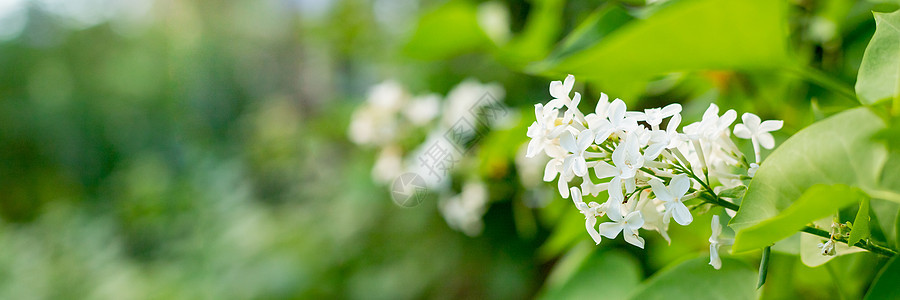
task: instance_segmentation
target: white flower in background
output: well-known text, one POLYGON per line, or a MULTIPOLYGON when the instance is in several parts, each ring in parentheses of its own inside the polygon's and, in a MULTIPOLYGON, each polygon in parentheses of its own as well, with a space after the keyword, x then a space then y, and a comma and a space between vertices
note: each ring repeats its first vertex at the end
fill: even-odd
POLYGON ((446 97, 444 111, 442 119, 442 124, 447 127, 451 126, 461 119, 471 115, 472 111, 476 110, 482 106, 490 103, 482 100, 486 97, 498 100, 504 98, 505 94, 504 89, 497 83, 483 84, 473 79, 466 79, 451 90, 446 97))
POLYGON ((480 26, 492 41, 497 44, 500 45, 504 44, 509 38, 510 34, 510 28, 509 11, 507 7, 504 3, 496 1, 491 1, 480 4, 478 8, 477 15, 478 22, 480 26))
POLYGON ((585 204, 582 199, 581 191, 577 187, 572 187, 571 190, 572 199, 577 209, 585 216, 586 229, 593 240, 598 245, 601 241, 601 236, 597 228, 597 217, 602 215, 605 211, 605 207, 595 202, 590 202, 589 204, 585 204))
POLYGON ((410 101, 408 105, 402 111, 404 115, 413 125, 420 126, 424 125, 436 118, 440 112, 440 96, 435 94, 430 94, 423 96, 417 97, 410 101))
POLYGON ((567 172, 572 171, 576 176, 583 177, 587 176, 587 165, 585 157, 585 152, 592 143, 593 139, 592 130, 586 129, 578 134, 577 139, 569 132, 564 132, 560 138, 560 143, 563 148, 570 153, 566 157, 563 164, 563 169, 567 172))
POLYGON ((648 182, 652 188, 654 193, 659 200, 665 202, 666 216, 672 216, 678 224, 685 226, 691 223, 693 219, 690 211, 682 201, 683 198, 690 188, 691 184, 690 179, 684 174, 680 174, 673 177, 668 187, 659 179, 655 177, 648 182))
POLYGON ((392 145, 383 148, 379 154, 372 169, 372 177, 377 182, 385 184, 390 183, 403 173, 404 171, 402 151, 397 145, 392 145))
POLYGON ((480 234, 483 228, 482 218, 486 210, 486 206, 488 198, 487 189, 483 183, 475 181, 470 181, 463 186, 461 194, 449 198, 441 201, 439 207, 446 221, 451 228, 461 231, 467 235, 472 236, 476 236, 480 234))
POLYGON ((606 222, 600 225, 600 233, 607 238, 615 239, 621 231, 626 242, 638 247, 643 248, 644 244, 644 239, 640 237, 638 231, 643 226, 644 221, 640 212, 638 211, 631 212, 624 216, 622 214, 620 210, 611 206, 607 208, 606 215, 614 222, 606 222))
POLYGON ((734 128, 734 133, 737 137, 745 139, 751 139, 754 149, 757 164, 761 161, 760 144, 763 148, 770 149, 774 148, 774 138, 770 132, 781 129, 783 125, 783 121, 779 120, 769 120, 762 122, 760 118, 754 114, 750 113, 743 113, 742 118, 743 124, 737 124, 734 128))
POLYGON ((372 104, 372 106, 384 112, 388 112, 392 113, 398 110, 405 104, 409 97, 409 95, 402 85, 393 80, 388 80, 374 86, 370 89, 367 101, 372 104))
POLYGON ((398 126, 397 120, 392 112, 387 112, 370 105, 365 105, 354 112, 348 130, 348 134, 352 142, 359 145, 382 145, 391 143, 395 140, 398 126))

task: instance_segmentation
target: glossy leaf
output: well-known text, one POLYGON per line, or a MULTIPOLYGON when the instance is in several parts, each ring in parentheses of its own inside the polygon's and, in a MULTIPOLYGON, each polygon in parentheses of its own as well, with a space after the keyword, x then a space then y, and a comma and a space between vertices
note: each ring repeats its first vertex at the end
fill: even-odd
POLYGON ((738 260, 722 257, 722 268, 718 271, 708 264, 709 257, 702 257, 685 261, 677 265, 665 269, 656 274, 638 288, 630 299, 730 299, 757 299, 758 292, 756 286, 757 272, 738 260))
POLYGON ((900 97, 900 10, 890 13, 874 13, 876 25, 876 30, 864 53, 858 74, 855 90, 861 102, 865 104, 872 104, 885 99, 900 97))
POLYGON ((816 184, 842 184, 859 188, 868 193, 877 186, 878 178, 887 155, 883 145, 871 140, 873 133, 885 127, 880 118, 866 108, 858 108, 843 112, 816 123, 800 131, 782 144, 766 158, 750 183, 742 201, 740 209, 728 225, 737 232, 775 216, 788 207, 810 187, 816 184))
POLYGON ((786 45, 786 5, 783 1, 771 0, 741 0, 729 1, 707 0, 686 0, 671 4, 646 19, 632 22, 584 50, 562 57, 554 57, 532 67, 533 71, 552 74, 573 73, 591 81, 606 82, 619 81, 623 78, 636 80, 670 72, 711 69, 748 69, 775 68, 783 65, 787 58, 786 45))
POLYGON ((900 282, 900 260, 896 255, 880 271, 869 290, 864 299, 893 299, 900 295, 900 285, 897 284, 900 282))
POLYGON ((735 253, 753 250, 771 245, 794 234, 808 224, 814 221, 834 214, 841 208, 864 200, 868 197, 858 189, 842 185, 814 185, 808 189, 793 204, 776 216, 740 231, 736 235, 733 249, 735 253))

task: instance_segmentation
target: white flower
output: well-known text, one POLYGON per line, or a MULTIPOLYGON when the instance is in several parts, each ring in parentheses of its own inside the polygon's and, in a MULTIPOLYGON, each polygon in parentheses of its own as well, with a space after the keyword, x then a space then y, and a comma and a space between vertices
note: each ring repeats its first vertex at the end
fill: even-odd
POLYGON ((563 148, 570 153, 565 159, 563 165, 563 169, 567 172, 572 171, 576 176, 583 177, 587 174, 587 164, 584 156, 587 148, 592 144, 593 140, 592 130, 586 129, 578 134, 577 139, 569 132, 564 132, 560 138, 560 143, 563 148))
POLYGON ((683 225, 687 225, 691 223, 693 219, 689 209, 683 204, 682 199, 689 189, 691 184, 690 179, 684 174, 680 174, 673 177, 668 187, 659 179, 654 177, 649 182, 657 199, 665 202, 666 214, 673 217, 678 224, 683 225))
POLYGON ((640 212, 636 211, 628 213, 626 216, 622 216, 620 209, 610 206, 607 209, 606 213, 613 222, 606 222, 600 225, 600 233, 607 238, 615 239, 621 231, 622 232, 626 242, 641 248, 644 246, 644 239, 639 236, 638 231, 643 225, 644 221, 640 212))
POLYGON ((634 118, 638 121, 646 121, 650 125, 652 129, 657 130, 663 119, 679 114, 682 110, 681 105, 677 103, 673 103, 666 106, 662 108, 653 108, 645 109, 643 113, 638 112, 634 114, 634 118))
POLYGON ((462 193, 440 202, 440 209, 446 221, 450 227, 460 231, 470 236, 476 236, 480 234, 483 228, 482 218, 486 210, 486 206, 488 198, 487 189, 483 183, 474 181, 463 184, 462 193))
MULTIPOLYGON (((539 104, 535 104, 535 116, 536 120, 528 129, 526 135, 532 139, 529 143, 526 155, 528 157, 533 157, 542 151, 547 150, 557 142, 553 141, 565 130, 566 126, 560 126, 555 123, 558 115, 558 111, 554 109, 550 109, 539 104)), ((549 151, 547 154, 553 156, 549 151)))
POLYGON ((718 106, 714 104, 711 104, 705 112, 700 122, 696 122, 686 126, 683 129, 684 133, 693 140, 695 140, 703 138, 710 142, 717 140, 723 133, 727 134, 728 127, 733 123, 736 118, 736 112, 733 110, 728 110, 721 116, 718 115, 719 110, 718 106))
POLYGON ((404 87, 397 82, 392 80, 388 80, 371 87, 368 96, 367 101, 379 110, 393 113, 403 106, 409 96, 404 87))
POLYGON ((599 179, 612 177, 609 183, 609 189, 611 197, 615 195, 621 197, 623 193, 621 189, 623 184, 628 192, 632 192, 635 188, 635 182, 634 178, 638 170, 643 166, 644 160, 639 147, 637 137, 632 134, 628 134, 625 139, 612 153, 612 159, 615 166, 602 161, 598 162, 594 168, 595 174, 599 179))
POLYGON ((603 214, 605 209, 605 205, 601 205, 595 202, 590 202, 589 204, 585 204, 582 199, 581 191, 576 187, 572 187, 571 190, 572 199, 578 209, 585 217, 585 225, 587 231, 595 243, 598 244, 601 242, 601 236, 597 228, 597 217, 603 214))
POLYGON ((433 94, 428 94, 430 95, 421 96, 414 99, 404 108, 402 112, 407 119, 414 125, 421 126, 431 121, 439 114, 440 106, 440 96, 433 94))
POLYGON ((833 256, 836 254, 834 241, 830 239, 824 243, 820 243, 817 245, 821 250, 822 255, 825 256, 833 256))
POLYGON ((754 177, 759 167, 759 164, 755 163, 750 163, 750 166, 748 170, 748 176, 752 178, 753 177, 754 177))
POLYGON ((781 129, 783 125, 783 121, 777 120, 768 120, 762 123, 759 117, 751 113, 743 113, 742 118, 743 124, 739 124, 735 125, 734 130, 735 135, 744 139, 751 139, 752 142, 757 164, 761 159, 759 145, 767 149, 772 149, 774 146, 774 138, 770 132, 781 129))
POLYGON ((739 124, 735 125, 734 130, 735 135, 744 139, 755 139, 763 147, 767 149, 772 149, 774 146, 774 139, 770 132, 780 130, 783 125, 783 121, 779 120, 769 120, 762 122, 759 117, 751 113, 743 113, 742 118, 743 124, 739 124))
POLYGON ((570 169, 567 173, 563 167, 564 159, 562 158, 552 158, 547 164, 544 171, 544 175, 543 180, 546 182, 550 182, 559 175, 558 184, 557 183, 560 194, 563 198, 569 198, 569 191, 568 182, 574 178, 574 174, 570 169))
POLYGON ((379 154, 374 164, 372 171, 372 176, 375 181, 381 183, 389 183, 403 173, 402 151, 399 146, 392 145, 383 148, 379 154))
POLYGON ((627 106, 621 99, 616 99, 609 105, 608 112, 609 116, 608 117, 610 123, 610 127, 611 132, 620 132, 633 130, 638 127, 637 122, 634 118, 630 117, 626 114, 627 106))
POLYGON ((717 214, 712 217, 711 227, 712 231, 711 235, 709 239, 710 245, 710 264, 717 270, 721 268, 722 263, 720 258, 718 254, 718 248, 720 245, 719 235, 721 234, 722 228, 720 224, 719 217, 717 214))
POLYGON ((666 149, 675 148, 681 140, 681 135, 676 131, 681 121, 681 116, 676 114, 672 118, 669 122, 665 131, 657 130, 652 131, 649 142, 650 144, 644 152, 644 158, 647 160, 654 160, 666 149))
POLYGON ((570 74, 565 78, 564 82, 560 81, 552 81, 550 84, 549 91, 551 95, 554 99, 548 102, 547 105, 548 108, 561 108, 566 105, 570 104, 571 100, 569 96, 574 85, 574 76, 570 74))
POLYGON ((645 222, 642 227, 644 229, 651 230, 655 230, 671 245, 671 240, 667 232, 669 218, 661 210, 661 206, 656 203, 657 200, 648 198, 649 192, 651 192, 646 190, 641 193, 640 201, 637 205, 637 210, 640 211, 645 222))

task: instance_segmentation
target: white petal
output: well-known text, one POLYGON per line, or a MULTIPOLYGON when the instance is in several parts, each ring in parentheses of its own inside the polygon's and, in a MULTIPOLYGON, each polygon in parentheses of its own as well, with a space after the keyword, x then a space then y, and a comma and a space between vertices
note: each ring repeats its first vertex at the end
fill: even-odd
POLYGON ((685 226, 691 223, 693 219, 689 209, 680 201, 676 201, 666 208, 673 208, 672 215, 676 222, 681 225, 685 226))
POLYGON ((643 249, 644 247, 644 239, 638 235, 638 232, 639 231, 635 230, 630 232, 627 231, 623 234, 624 236, 625 241, 633 245, 643 249))
MULTIPOLYGON (((563 98, 568 98, 568 95, 566 94, 565 87, 564 87, 562 82, 560 81, 552 81, 550 84, 549 91, 551 96, 558 99, 563 98)), ((550 106, 549 104, 548 102, 548 106, 550 106)))
POLYGON ((582 151, 586 149, 592 144, 594 140, 593 131, 589 129, 584 129, 586 130, 581 131, 578 136, 576 140, 576 144, 578 151, 582 151))
POLYGON ((625 220, 627 224, 627 228, 631 230, 636 230, 642 227, 644 223, 643 217, 640 211, 636 211, 628 214, 629 215, 625 217, 625 220))
POLYGON ((718 215, 713 215, 711 223, 711 235, 709 239, 710 243, 715 243, 718 239, 718 237, 721 233, 722 228, 721 227, 719 217, 718 215))
POLYGON ((549 161, 545 167, 543 179, 545 182, 549 182, 553 180, 559 172, 559 168, 560 164, 559 160, 554 159, 554 160, 549 161))
POLYGON ((717 250, 717 246, 711 243, 710 248, 710 262, 709 264, 715 268, 717 270, 721 268, 722 263, 717 250))
POLYGON ((691 184, 690 180, 686 174, 679 174, 674 177, 671 181, 669 190, 675 198, 679 198, 683 197, 687 192, 690 188, 691 184))
POLYGON ((624 118, 626 110, 626 105, 623 101, 619 99, 615 99, 609 106, 609 120, 620 120, 624 118))
POLYGON ((662 108, 661 113, 663 117, 663 118, 671 116, 678 114, 682 111, 682 107, 680 104, 676 103, 672 103, 662 108))
POLYGON ((529 143, 527 148, 526 157, 530 158, 535 156, 543 150, 543 141, 540 139, 532 139, 529 143))
POLYGON ((657 199, 667 202, 674 200, 673 196, 663 182, 655 177, 648 181, 657 199))
POLYGON ((577 188, 579 187, 571 187, 570 190, 573 202, 574 202, 577 207, 579 203, 583 204, 582 196, 581 191, 577 188))
POLYGON ((566 131, 560 136, 560 145, 566 150, 572 153, 574 153, 578 152, 577 146, 576 143, 575 138, 570 132, 566 131))
POLYGON ((746 125, 742 124, 736 124, 734 128, 734 133, 737 137, 745 139, 749 139, 753 136, 750 130, 746 125))
POLYGON ((783 121, 779 120, 769 120, 762 122, 758 130, 767 132, 776 131, 781 129, 783 125, 783 121))
POLYGON ((757 131, 760 126, 761 120, 758 116, 752 113, 744 113, 741 118, 742 118, 743 123, 749 128, 751 132, 753 132, 757 131))
POLYGON ((599 231, 603 236, 614 240, 623 229, 623 225, 619 223, 611 222, 606 222, 599 225, 599 231))
POLYGON ((595 243, 595 244, 599 244, 601 241, 601 235, 599 231, 597 230, 596 225, 596 218, 591 217, 587 217, 589 218, 586 218, 586 229, 591 237, 595 243))
POLYGON ((584 157, 578 156, 574 157, 573 164, 573 170, 576 176, 583 177, 588 174, 587 173, 587 167, 586 162, 584 157))
POLYGON ((736 120, 737 116, 736 111, 732 109, 731 109, 727 111, 719 118, 718 123, 718 125, 722 127, 727 127, 729 126, 736 120))
POLYGON ((569 197, 569 192, 567 182, 563 177, 564 176, 560 175, 560 179, 558 181, 558 189, 561 195, 564 199, 569 197))
POLYGON ((573 89, 575 78, 574 80, 574 75, 570 74, 565 78, 563 85, 567 94, 569 92, 573 89))
POLYGON ((767 149, 771 149, 774 148, 775 142, 773 137, 770 133, 766 132, 761 132, 757 137, 759 142, 761 146, 767 149))
POLYGON ((603 161, 599 161, 598 164, 594 168, 594 172, 598 179, 613 177, 618 174, 618 169, 611 165, 603 161))

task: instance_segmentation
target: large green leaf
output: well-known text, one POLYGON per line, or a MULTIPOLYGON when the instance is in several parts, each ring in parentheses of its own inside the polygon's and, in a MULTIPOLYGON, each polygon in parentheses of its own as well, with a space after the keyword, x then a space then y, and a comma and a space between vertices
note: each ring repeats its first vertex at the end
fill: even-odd
POLYGON ((886 99, 900 97, 900 10, 890 13, 874 13, 876 24, 876 31, 864 53, 858 74, 855 90, 860 100, 865 104, 871 104, 886 99))
POLYGON ((707 256, 689 260, 661 271, 652 277, 638 288, 630 298, 643 300, 652 299, 757 299, 756 279, 757 273, 742 262, 731 258, 722 258, 722 268, 718 271, 709 265, 707 256))
POLYGON ((737 233, 732 251, 737 253, 756 249, 771 245, 780 240, 789 237, 808 224, 814 221, 834 214, 841 208, 868 198, 866 195, 858 189, 842 185, 828 185, 820 184, 809 187, 793 204, 776 216, 740 231, 737 233))
POLYGON ((408 56, 423 59, 435 60, 440 59, 490 46, 491 42, 489 38, 481 28, 478 22, 477 9, 475 5, 465 1, 451 1, 435 9, 422 15, 412 36, 403 49, 404 53, 408 56))
POLYGON ((872 134, 885 127, 884 122, 867 108, 862 107, 843 112, 816 123, 802 130, 786 141, 765 160, 752 180, 742 201, 740 209, 729 225, 737 232, 773 217, 788 207, 810 187, 816 184, 842 184, 859 188, 873 197, 879 198, 871 192, 878 190, 878 179, 887 157, 887 152, 884 146, 871 140, 872 134))
POLYGON ((900 280, 900 259, 895 255, 880 272, 865 297, 866 300, 871 299, 895 299, 900 293, 900 285, 897 284, 900 280))
POLYGON ((584 50, 562 57, 555 57, 533 66, 532 71, 550 74, 573 73, 589 80, 604 83, 621 81, 625 78, 632 80, 638 80, 669 72, 710 69, 754 69, 779 67, 787 61, 786 40, 786 3, 778 0, 683 0, 662 9, 645 20, 632 21, 584 50))
POLYGON ((638 261, 630 255, 616 251, 597 251, 597 247, 590 243, 582 243, 579 247, 573 248, 557 265, 552 272, 545 285, 541 297, 543 299, 588 299, 601 297, 612 299, 621 299, 627 297, 640 282, 642 275, 638 261))

